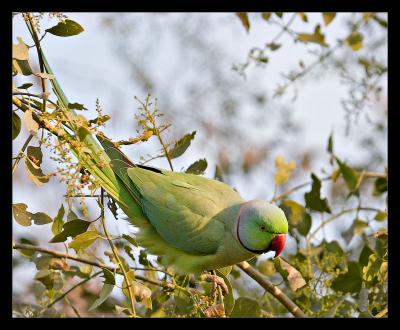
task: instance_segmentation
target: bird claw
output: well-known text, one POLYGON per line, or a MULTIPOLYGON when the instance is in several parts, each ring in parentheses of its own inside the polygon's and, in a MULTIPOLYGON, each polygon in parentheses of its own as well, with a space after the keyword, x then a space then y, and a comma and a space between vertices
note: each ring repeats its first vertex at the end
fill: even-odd
POLYGON ((220 286, 222 290, 222 294, 225 295, 229 293, 229 290, 227 286, 224 281, 224 279, 216 275, 210 274, 202 274, 201 277, 201 279, 205 281, 210 282, 213 284, 211 292, 212 294, 213 295, 215 291, 216 291, 218 286, 220 286))

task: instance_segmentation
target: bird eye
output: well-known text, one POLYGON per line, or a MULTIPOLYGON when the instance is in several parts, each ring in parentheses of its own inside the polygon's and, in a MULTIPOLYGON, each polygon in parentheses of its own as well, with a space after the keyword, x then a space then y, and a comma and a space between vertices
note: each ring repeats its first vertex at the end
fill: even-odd
POLYGON ((259 228, 260 228, 261 231, 265 231, 265 225, 261 224, 259 228))

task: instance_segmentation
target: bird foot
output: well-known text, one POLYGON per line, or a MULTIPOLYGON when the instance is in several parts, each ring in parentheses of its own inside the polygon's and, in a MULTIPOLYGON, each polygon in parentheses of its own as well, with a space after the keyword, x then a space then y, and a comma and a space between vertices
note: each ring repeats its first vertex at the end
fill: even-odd
POLYGON ((218 286, 220 286, 222 290, 222 294, 225 295, 229 293, 229 290, 223 279, 223 278, 220 277, 216 275, 210 274, 202 274, 200 279, 209 282, 211 282, 213 286, 212 285, 211 294, 213 295, 217 289, 218 286))

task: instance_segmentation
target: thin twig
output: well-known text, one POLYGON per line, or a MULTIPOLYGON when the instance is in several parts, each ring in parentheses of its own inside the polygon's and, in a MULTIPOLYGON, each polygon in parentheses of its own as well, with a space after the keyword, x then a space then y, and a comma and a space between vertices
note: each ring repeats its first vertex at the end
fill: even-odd
MULTIPOLYGON (((123 274, 120 269, 102 263, 79 257, 58 251, 38 246, 18 243, 13 243, 13 249, 20 250, 27 250, 40 252, 48 254, 53 256, 57 258, 64 258, 78 262, 91 265, 102 269, 106 269, 112 272, 115 272, 121 275, 123 274)), ((158 280, 153 279, 149 279, 141 275, 135 274, 136 279, 168 289, 175 289, 176 287, 174 284, 158 280)), ((135 270, 137 269, 132 267, 131 269, 135 270)))
POLYGON ((59 301, 60 301, 65 297, 72 291, 78 287, 89 281, 91 279, 97 276, 103 272, 101 271, 97 272, 92 275, 79 282, 54 300, 54 301, 50 303, 46 306, 44 308, 41 312, 43 312, 48 309, 50 308, 59 301))
POLYGON ((350 212, 359 211, 370 211, 379 212, 380 210, 376 208, 366 207, 356 207, 358 208, 345 209, 329 218, 325 221, 320 224, 308 237, 307 240, 307 242, 311 241, 311 240, 316 234, 319 230, 329 223, 333 221, 342 215, 350 212))
MULTIPOLYGON (((275 202, 282 199, 295 191, 296 191, 313 183, 311 182, 313 181, 308 181, 292 188, 271 199, 270 202, 275 202)), ((373 172, 364 172, 363 170, 363 178, 386 178, 386 174, 385 173, 373 172)), ((332 180, 332 176, 328 176, 321 179, 319 180, 321 181, 325 181, 332 180)))
POLYGON ((274 285, 255 269, 251 267, 249 263, 245 261, 241 262, 236 265, 241 269, 254 280, 270 293, 286 307, 290 313, 296 317, 302 318, 306 318, 307 316, 296 304, 277 287, 274 285))
POLYGON ((119 267, 123 274, 125 281, 127 285, 129 300, 130 298, 131 308, 131 312, 133 317, 136 317, 136 313, 134 304, 135 302, 135 298, 134 294, 132 290, 132 285, 124 266, 122 263, 117 250, 116 249, 111 239, 109 234, 105 223, 104 208, 104 190, 102 187, 101 192, 100 202, 101 204, 101 223, 106 237, 115 258, 119 266, 119 267))
POLYGON ((12 173, 14 173, 20 161, 23 157, 25 151, 30 142, 33 137, 33 136, 31 133, 25 142, 18 155, 16 159, 12 168, 12 173))

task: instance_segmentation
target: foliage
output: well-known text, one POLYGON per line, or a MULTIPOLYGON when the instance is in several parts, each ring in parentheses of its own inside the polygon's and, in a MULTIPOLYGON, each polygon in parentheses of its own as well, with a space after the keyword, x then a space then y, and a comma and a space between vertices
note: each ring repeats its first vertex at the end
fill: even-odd
MULTIPOLYGON (((82 143, 88 132, 104 135, 102 129, 111 117, 103 113, 98 99, 96 103, 97 118, 88 120, 82 115, 72 118, 67 110, 86 111, 86 106, 76 102, 66 104, 54 81, 54 76, 40 67, 40 72, 32 72, 29 46, 19 37, 18 44, 13 45, 13 76, 37 76, 35 83, 43 90, 42 94, 27 93, 34 84, 26 83, 13 88, 12 138, 17 140, 23 127, 30 135, 15 160, 13 172, 23 157, 28 177, 37 187, 47 184, 52 176, 58 176, 67 186, 67 210, 63 203, 54 217, 42 212, 32 213, 24 202, 13 203, 13 216, 18 225, 27 226, 52 224, 46 228, 51 230, 51 246, 64 246, 66 253, 40 247, 34 241, 24 238, 14 243, 14 248, 22 255, 14 259, 32 262, 38 270, 33 279, 32 291, 35 295, 36 303, 30 305, 23 302, 14 308, 14 317, 63 317, 65 307, 69 306, 76 315, 98 315, 156 317, 262 317, 289 316, 288 312, 274 296, 243 284, 245 275, 236 268, 216 271, 217 275, 223 278, 229 291, 224 297, 212 289, 211 284, 192 277, 173 274, 138 245, 134 237, 127 234, 109 235, 105 219, 104 197, 109 200, 108 206, 117 219, 117 207, 110 196, 105 196, 100 182, 96 182, 85 168, 90 158, 97 156, 82 143), (84 210, 77 215, 73 210, 71 199, 84 197, 97 198, 100 217, 90 220, 84 210), (43 159, 42 146, 51 153, 50 159, 59 164, 57 171, 44 174, 42 167, 43 159), (70 300, 79 289, 85 307, 78 310, 70 300), (98 283, 98 275, 103 277, 102 283, 94 291, 89 284, 98 283), (79 137, 68 133, 69 127, 78 127, 79 137), (53 94, 46 90, 46 83, 52 83, 53 94), (30 146, 32 136, 40 146, 30 146), (107 264, 103 261, 102 252, 109 260, 107 264), (69 146, 79 151, 77 156, 69 146), (63 303, 64 309, 57 308, 63 303)), ((310 171, 311 181, 285 190, 297 170, 295 160, 286 162, 283 155, 276 156, 275 191, 272 200, 281 206, 289 220, 289 236, 294 239, 295 251, 273 261, 256 257, 248 262, 278 287, 309 317, 382 317, 387 315, 387 299, 388 249, 386 224, 388 216, 382 201, 387 195, 387 171, 375 172, 352 165, 352 161, 343 161, 334 150, 333 134, 328 137, 328 152, 331 166, 324 178, 310 171), (346 217, 351 220, 351 225, 335 239, 327 241, 325 228, 346 217), (325 194, 325 188, 340 186, 339 201, 325 194), (367 207, 364 201, 376 201, 380 207, 367 207), (290 196, 303 188, 304 194, 297 197, 290 196), (351 241, 356 247, 348 248, 351 241)), ((377 24, 385 30, 388 23, 376 13, 364 13, 352 24, 351 32, 334 47, 328 44, 325 30, 337 17, 336 13, 321 13, 323 25, 317 24, 308 32, 297 32, 290 29, 291 22, 297 18, 308 24, 308 16, 304 13, 295 13, 287 23, 282 24, 288 13, 265 13, 259 15, 266 23, 277 24, 297 42, 320 47, 316 64, 325 61, 336 48, 347 47, 354 53, 363 48, 368 38, 361 30, 364 25, 377 24)), ((158 158, 166 158, 172 171, 173 160, 183 155, 196 137, 196 130, 169 143, 165 142, 164 134, 172 125, 161 122, 163 115, 149 93, 144 101, 136 98, 140 106, 135 118, 140 130, 137 136, 114 142, 118 146, 145 143, 155 136, 161 146, 157 153, 141 159, 142 165, 158 158)), ((60 14, 51 13, 59 22, 46 30, 39 39, 41 14, 22 13, 36 48, 40 49, 40 41, 48 34, 60 37, 74 36, 85 30, 80 24, 60 14)), ((272 54, 282 48, 278 35, 260 48, 251 49, 246 64, 234 66, 236 70, 243 75, 252 62, 265 65, 272 54)), ((358 62, 368 78, 381 77, 387 70, 382 64, 360 56, 358 62)), ((286 84, 279 88, 277 95, 283 94, 288 87, 310 70, 310 65, 288 75, 286 84)), ((205 157, 188 166, 185 172, 200 175, 207 169, 208 163, 205 157)), ((236 13, 248 34, 252 26, 248 13, 236 13)), ((229 165, 216 167, 215 177, 222 181, 222 173, 227 174, 229 165)), ((249 163, 243 162, 244 173, 251 170, 249 163)), ((254 154, 248 153, 248 158, 255 159, 254 154)), ((44 60, 38 51, 40 64, 44 60)))

